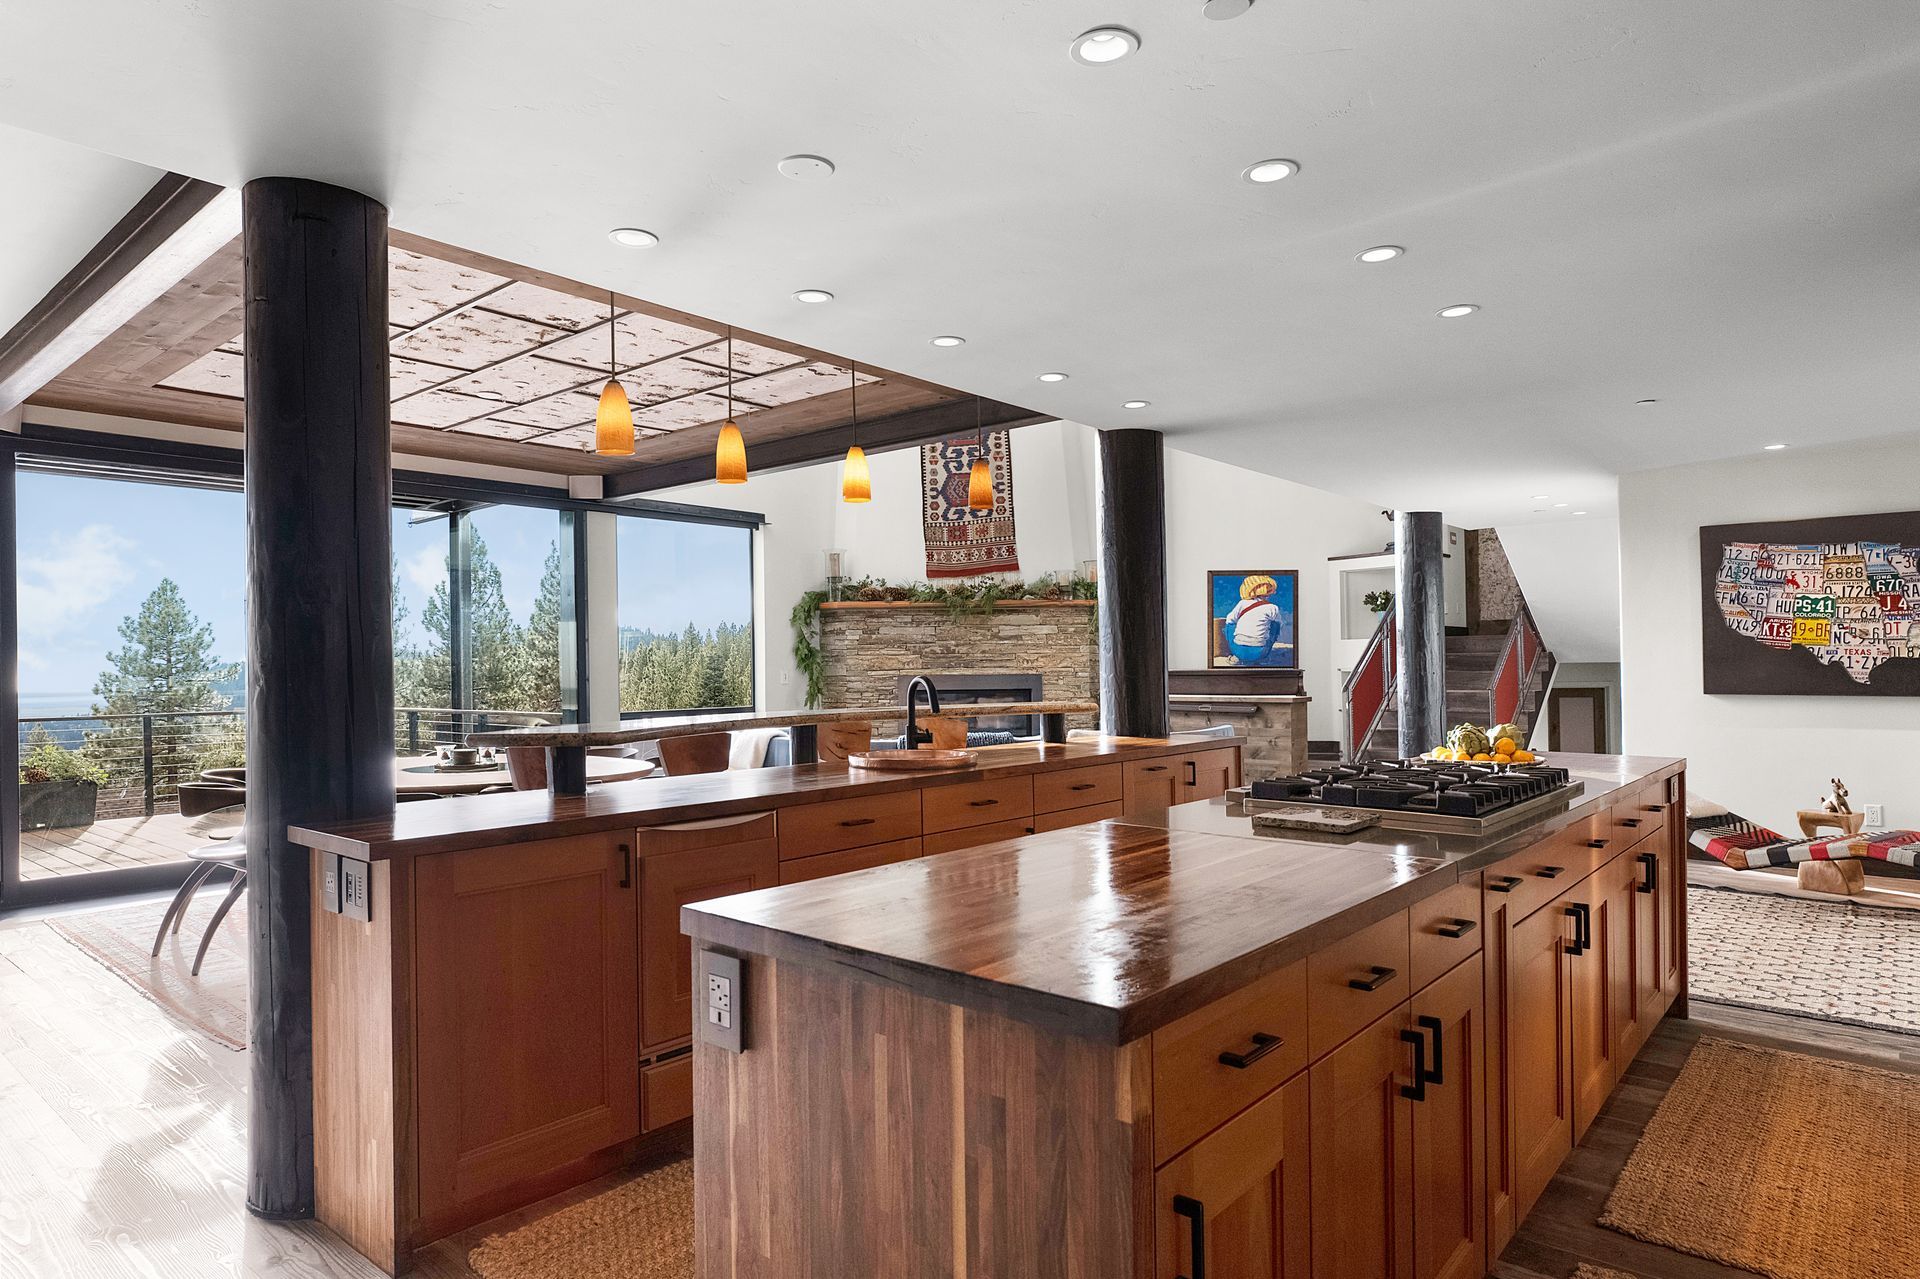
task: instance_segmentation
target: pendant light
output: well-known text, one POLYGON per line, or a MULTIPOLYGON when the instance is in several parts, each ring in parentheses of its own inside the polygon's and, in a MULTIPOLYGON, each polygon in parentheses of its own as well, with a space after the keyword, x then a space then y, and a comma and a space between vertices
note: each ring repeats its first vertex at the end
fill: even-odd
POLYGON ((727 342, 728 396, 728 414, 717 439, 715 463, 716 482, 722 484, 744 484, 747 479, 747 464, 743 436, 734 420, 733 391, 734 362, 733 357, 733 332, 729 325, 727 342))
POLYGON ((970 472, 968 491, 970 509, 975 512, 990 512, 994 505, 994 490, 981 421, 980 397, 976 396, 976 443, 977 453, 970 472))
POLYGON ((842 491, 843 501, 847 503, 866 503, 871 501, 871 478, 866 456, 858 443, 857 394, 857 364, 850 369, 851 422, 853 439, 843 464, 842 491))
POLYGON ((631 456, 634 451, 635 430, 630 402, 624 387, 617 378, 616 317, 614 297, 609 293, 609 326, 610 376, 601 393, 596 414, 595 453, 605 456, 631 456))

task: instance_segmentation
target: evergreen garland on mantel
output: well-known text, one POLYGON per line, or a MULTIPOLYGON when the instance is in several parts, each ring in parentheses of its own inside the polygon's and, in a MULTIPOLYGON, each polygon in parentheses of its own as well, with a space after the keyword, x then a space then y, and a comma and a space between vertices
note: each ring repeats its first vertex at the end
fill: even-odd
MULTIPOLYGON (((950 583, 920 582, 896 585, 883 579, 863 578, 841 584, 839 602, 902 603, 942 605, 953 615, 988 613, 1000 602, 1045 601, 1088 601, 1098 597, 1095 581, 1077 574, 1064 579, 1050 573, 1030 582, 995 578, 972 579, 950 583)), ((824 693, 824 657, 818 645, 820 607, 834 598, 826 588, 804 592, 790 614, 795 662, 807 681, 806 705, 819 707, 824 693)))

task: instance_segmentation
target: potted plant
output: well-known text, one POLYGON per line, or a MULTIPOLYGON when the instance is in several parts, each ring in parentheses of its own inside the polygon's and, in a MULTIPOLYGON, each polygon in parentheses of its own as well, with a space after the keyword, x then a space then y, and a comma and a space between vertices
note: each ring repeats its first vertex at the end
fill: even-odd
POLYGON ((20 766, 20 829, 26 830, 88 826, 96 819, 98 788, 105 779, 105 769, 52 742, 44 742, 30 749, 20 766))
POLYGON ((1394 596, 1392 591, 1383 589, 1370 592, 1363 596, 1363 605, 1368 608, 1376 614, 1382 614, 1392 607, 1394 596))

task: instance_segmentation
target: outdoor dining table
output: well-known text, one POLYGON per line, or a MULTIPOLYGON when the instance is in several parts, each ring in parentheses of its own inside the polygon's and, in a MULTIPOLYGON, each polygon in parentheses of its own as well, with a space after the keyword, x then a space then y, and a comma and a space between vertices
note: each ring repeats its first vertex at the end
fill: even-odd
MULTIPOLYGON (((442 770, 435 755, 396 758, 394 767, 395 787, 398 794, 421 793, 444 795, 469 794, 512 784, 504 756, 491 767, 483 768, 442 770)), ((652 760, 605 756, 588 756, 587 761, 588 783, 630 780, 646 777, 656 770, 657 764, 652 760)))

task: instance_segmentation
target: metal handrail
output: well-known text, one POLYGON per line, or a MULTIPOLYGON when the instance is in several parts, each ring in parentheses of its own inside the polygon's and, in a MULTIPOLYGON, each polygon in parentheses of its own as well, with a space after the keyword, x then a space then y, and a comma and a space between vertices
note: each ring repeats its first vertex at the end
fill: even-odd
POLYGON ((1395 695, 1397 687, 1397 672, 1393 660, 1393 646, 1387 642, 1397 615, 1398 600, 1394 600, 1383 613, 1360 658, 1343 683, 1343 721, 1348 737, 1344 745, 1356 758, 1377 729, 1395 695), (1362 734, 1355 736, 1352 731, 1353 695, 1355 685, 1373 661, 1377 651, 1382 664, 1382 694, 1380 703, 1362 734))
MULTIPOLYGON (((1529 606, 1522 599, 1519 611, 1512 621, 1494 666, 1488 693, 1488 709, 1489 725, 1499 720, 1497 700, 1502 676, 1516 648, 1520 647, 1526 637, 1532 635, 1541 651, 1545 651, 1537 625, 1532 617, 1529 606)), ((1516 680, 1516 716, 1532 690, 1534 661, 1529 660, 1523 663, 1516 680)))
MULTIPOLYGON (((22 726, 70 725, 101 726, 92 736, 105 739, 105 753, 94 756, 109 767, 109 797, 109 805, 125 804, 137 790, 142 813, 151 817, 159 811, 161 800, 171 801, 180 783, 191 779, 192 774, 178 768, 163 776, 156 768, 156 724, 162 729, 161 746, 180 746, 185 739, 165 740, 166 724, 182 720, 244 720, 244 709, 215 709, 77 714, 42 716, 16 716, 16 734, 22 726), (128 775, 132 771, 116 767, 138 759, 137 777, 128 775), (135 731, 139 732, 137 744, 132 739, 135 731)), ((82 745, 55 740, 61 750, 76 751, 82 745)))

